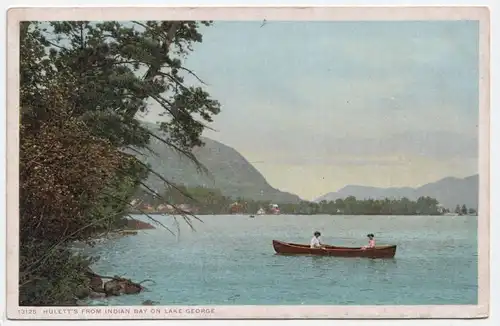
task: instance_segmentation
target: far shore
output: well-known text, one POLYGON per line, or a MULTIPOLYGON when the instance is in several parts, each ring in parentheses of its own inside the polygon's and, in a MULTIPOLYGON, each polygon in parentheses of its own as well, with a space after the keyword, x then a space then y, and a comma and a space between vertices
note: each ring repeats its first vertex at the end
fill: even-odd
MULTIPOLYGON (((310 216, 320 215, 323 216, 327 215, 328 216, 441 216, 445 217, 466 216, 477 216, 477 214, 437 214, 433 215, 415 214, 352 214, 315 214, 293 213, 271 214, 261 214, 263 215, 248 213, 240 213, 236 214, 226 213, 219 213, 215 214, 205 213, 188 213, 197 216, 209 216, 224 215, 245 216, 249 216, 260 217, 265 216, 267 217, 285 215, 310 216)), ((128 213, 138 215, 151 215, 155 216, 159 215, 182 216, 182 214, 174 214, 166 212, 157 212, 159 211, 151 212, 146 212, 134 211, 128 213)))

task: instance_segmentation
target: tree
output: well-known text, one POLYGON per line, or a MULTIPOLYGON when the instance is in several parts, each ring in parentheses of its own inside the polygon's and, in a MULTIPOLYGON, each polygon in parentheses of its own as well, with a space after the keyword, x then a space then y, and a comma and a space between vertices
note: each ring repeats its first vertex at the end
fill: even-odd
POLYGON ((118 146, 146 146, 151 133, 141 126, 136 118, 138 113, 147 111, 148 104, 156 103, 163 108, 168 121, 161 124, 162 129, 168 132, 167 143, 185 153, 194 146, 203 145, 199 138, 207 122, 212 122, 212 116, 220 113, 220 104, 214 100, 200 87, 191 86, 184 81, 188 75, 202 82, 194 73, 183 65, 183 60, 192 50, 192 44, 202 42, 202 36, 199 31, 200 25, 210 26, 212 22, 176 21, 118 22, 114 21, 95 23, 84 21, 64 22, 52 22, 42 38, 45 43, 50 46, 50 60, 56 67, 67 66, 78 81, 72 99, 75 104, 72 112, 90 123, 95 134, 108 139, 118 146))
POLYGON ((461 215, 467 215, 468 211, 468 210, 465 204, 463 204, 461 208, 461 215))
MULTIPOLYGON (((109 228, 125 214, 129 200, 147 175, 155 171, 122 150, 147 150, 150 138, 154 137, 196 162, 190 148, 202 145, 200 136, 207 123, 220 111, 220 105, 201 88, 185 81, 187 75, 197 78, 195 74, 183 65, 183 60, 192 50, 192 44, 202 42, 202 37, 198 30, 201 25, 210 26, 211 22, 113 22, 95 23, 78 21, 74 22, 23 22, 20 26, 20 147, 20 305, 72 304, 74 288, 85 284, 84 272, 91 262, 88 258, 73 255, 66 246, 73 240, 87 241, 100 232, 109 228), (163 140, 143 127, 137 118, 138 113, 147 111, 147 106, 154 101, 164 108, 168 118, 161 126, 168 136, 163 140)), ((147 189, 153 197, 159 195, 151 189, 147 189)))
MULTIPOLYGON (((116 150, 109 141, 101 139, 92 135, 82 121, 70 115, 71 103, 67 101, 72 90, 74 81, 63 74, 56 76, 45 75, 34 69, 30 71, 27 67, 36 66, 36 56, 31 55, 41 48, 35 39, 27 39, 31 47, 21 48, 22 53, 28 51, 26 56, 21 55, 21 68, 23 75, 21 82, 21 96, 37 98, 37 103, 22 99, 21 115, 23 119, 20 128, 20 239, 19 288, 21 305, 64 304, 70 303, 73 298, 71 288, 83 281, 82 272, 91 262, 73 255, 64 246, 71 241, 88 239, 108 224, 109 216, 101 218, 89 213, 100 194, 111 182, 113 177, 122 164, 129 162, 134 159, 116 150), (37 110, 38 106, 45 107, 43 113, 37 110), (41 88, 41 82, 45 82, 45 89, 41 88), (39 119, 30 119, 36 115, 39 119)), ((23 28, 21 33, 27 33, 27 29, 23 28)))
POLYGON ((356 207, 357 200, 356 197, 352 196, 349 196, 345 198, 343 202, 344 206, 344 214, 351 214, 355 211, 356 207))
POLYGON ((343 199, 339 199, 341 198, 335 200, 335 207, 337 211, 338 209, 340 213, 343 214, 345 209, 345 204, 343 200, 343 199))
POLYGON ((439 203, 436 199, 426 196, 422 196, 417 199, 416 206, 416 212, 417 214, 426 215, 434 215, 439 214, 438 207, 439 203))

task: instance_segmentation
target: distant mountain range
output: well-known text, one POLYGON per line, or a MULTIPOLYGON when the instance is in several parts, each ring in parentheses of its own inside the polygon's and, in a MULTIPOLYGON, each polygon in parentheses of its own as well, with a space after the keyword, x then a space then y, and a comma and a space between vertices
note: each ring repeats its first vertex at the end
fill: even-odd
MULTIPOLYGON (((212 139, 204 138, 205 146, 193 150, 194 156, 210 171, 211 175, 200 174, 192 162, 158 140, 153 138, 150 143, 150 148, 159 155, 155 155, 146 152, 142 155, 134 154, 142 161, 151 165, 153 170, 157 172, 170 181, 190 187, 201 186, 219 189, 224 195, 235 199, 239 197, 256 200, 268 200, 278 203, 298 203, 302 199, 298 196, 272 187, 260 172, 239 153, 234 149, 212 139)), ((429 196, 435 198, 446 208, 454 209, 457 204, 477 209, 479 192, 479 178, 477 174, 463 179, 450 177, 416 188, 406 187, 381 188, 355 185, 349 185, 337 191, 326 194, 314 200, 315 202, 334 200, 354 196, 359 199, 401 198, 406 197, 414 201, 421 196, 429 196)), ((155 175, 151 175, 145 183, 150 187, 161 192, 165 186, 162 180, 155 175)), ((149 129, 154 133, 164 138, 164 135, 155 124, 146 123, 149 129)))
MULTIPOLYGON (((240 197, 255 200, 268 200, 278 203, 297 203, 302 200, 296 195, 278 190, 270 185, 259 171, 234 149, 230 147, 211 139, 203 138, 204 146, 193 150, 194 156, 209 170, 211 175, 200 174, 193 163, 160 141, 153 138, 150 143, 150 147, 157 155, 143 151, 144 155, 139 155, 129 151, 142 161, 151 165, 152 169, 169 181, 191 187, 202 186, 219 189, 226 197, 236 198, 240 197)), ((164 182, 155 175, 151 175, 145 183, 154 190, 161 191, 165 188, 164 182)), ((163 138, 165 134, 155 124, 145 123, 152 132, 163 138)))
POLYGON ((424 196, 432 197, 438 200, 445 208, 454 209, 458 203, 460 205, 464 204, 468 207, 477 209, 479 197, 479 177, 477 174, 462 179, 460 178, 448 177, 432 183, 426 184, 418 188, 402 187, 381 188, 364 186, 349 185, 337 191, 326 194, 314 200, 315 202, 319 202, 323 200, 330 201, 350 196, 354 196, 358 199, 366 199, 370 198, 374 199, 391 198, 395 199, 405 197, 411 200, 415 200, 419 197, 424 196))

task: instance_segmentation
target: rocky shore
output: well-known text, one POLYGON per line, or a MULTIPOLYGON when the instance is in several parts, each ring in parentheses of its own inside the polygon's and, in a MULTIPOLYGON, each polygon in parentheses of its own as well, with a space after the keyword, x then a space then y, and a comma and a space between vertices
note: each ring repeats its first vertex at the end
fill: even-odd
POLYGON ((132 294, 138 294, 146 288, 142 284, 146 282, 155 282, 149 279, 139 282, 135 282, 129 279, 118 276, 106 276, 98 275, 90 269, 85 272, 88 282, 88 286, 77 289, 75 296, 77 300, 92 299, 103 299, 108 297, 132 294))
MULTIPOLYGON (((144 282, 154 282, 153 280, 147 279, 140 282, 135 282, 131 280, 117 275, 113 276, 105 276, 97 274, 89 268, 85 273, 87 280, 87 286, 83 286, 75 290, 75 305, 86 305, 84 300, 89 299, 105 299, 109 297, 115 296, 135 294, 145 291, 144 282)), ((106 233, 102 238, 111 239, 118 238, 124 236, 136 235, 139 230, 156 229, 154 226, 148 223, 133 219, 124 219, 121 228, 115 231, 106 233)), ((155 302, 148 300, 142 303, 145 305, 150 305, 155 304, 155 302)))

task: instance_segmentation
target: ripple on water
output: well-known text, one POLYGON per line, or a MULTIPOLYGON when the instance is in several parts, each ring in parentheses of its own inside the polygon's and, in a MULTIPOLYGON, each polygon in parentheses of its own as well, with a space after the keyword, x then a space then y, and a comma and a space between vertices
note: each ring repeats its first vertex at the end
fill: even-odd
POLYGON ((152 291, 130 296, 108 299, 105 304, 134 305, 146 300, 158 301, 162 304, 336 304, 477 304, 477 218, 467 217, 448 219, 444 217, 366 217, 316 216, 312 217, 282 216, 240 220, 233 216, 211 216, 204 219, 204 224, 196 223, 197 232, 190 232, 181 222, 181 235, 177 239, 162 228, 99 244, 95 249, 102 258, 94 267, 97 273, 108 275, 123 275, 137 280, 154 279, 156 284, 147 286, 152 291), (272 239, 308 243, 313 229, 321 229, 324 242, 342 245, 364 245, 366 232, 375 233, 379 243, 394 243, 398 245, 397 257, 392 260, 350 259, 304 256, 300 257, 275 255, 271 243, 272 239))

